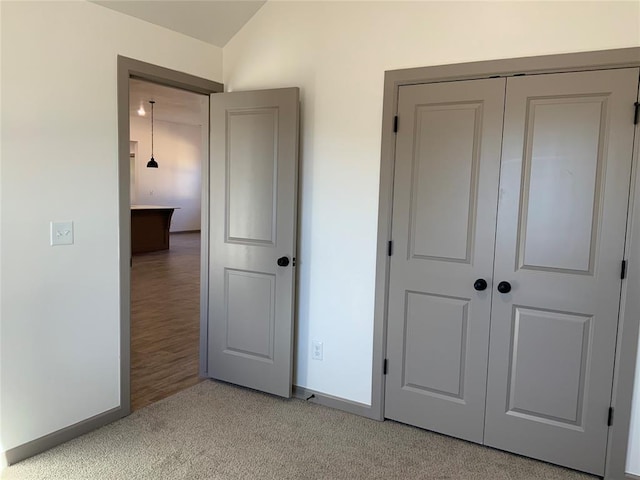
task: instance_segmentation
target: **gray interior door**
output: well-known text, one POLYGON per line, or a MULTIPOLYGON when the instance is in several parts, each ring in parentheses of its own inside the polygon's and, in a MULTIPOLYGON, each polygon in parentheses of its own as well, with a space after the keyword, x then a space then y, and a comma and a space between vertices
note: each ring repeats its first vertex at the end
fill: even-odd
POLYGON ((638 92, 638 69, 531 76, 508 79, 495 256, 494 284, 507 281, 512 288, 498 288, 493 295, 486 415, 485 444, 600 475, 604 474, 608 411, 610 404, 621 284, 620 271, 623 255, 633 138, 633 107, 638 92))
POLYGON ((391 259, 387 343, 388 372, 385 396, 385 417, 476 442, 482 442, 483 434, 493 260, 505 79, 482 80, 408 86, 400 87, 399 98, 393 212, 393 253, 391 259))
POLYGON ((295 88, 260 91, 211 94, 210 219, 208 370, 210 377, 286 397, 291 396, 295 283, 299 89, 295 88))

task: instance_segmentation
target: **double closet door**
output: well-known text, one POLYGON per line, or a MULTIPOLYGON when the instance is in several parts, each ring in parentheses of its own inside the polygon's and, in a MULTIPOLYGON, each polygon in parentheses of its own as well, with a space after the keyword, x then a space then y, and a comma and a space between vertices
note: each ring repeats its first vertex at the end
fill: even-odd
POLYGON ((633 113, 638 94, 639 68, 527 76, 403 86, 399 88, 392 231, 394 248, 390 266, 385 413, 387 418, 603 476, 604 471, 618 319, 634 129, 633 113))

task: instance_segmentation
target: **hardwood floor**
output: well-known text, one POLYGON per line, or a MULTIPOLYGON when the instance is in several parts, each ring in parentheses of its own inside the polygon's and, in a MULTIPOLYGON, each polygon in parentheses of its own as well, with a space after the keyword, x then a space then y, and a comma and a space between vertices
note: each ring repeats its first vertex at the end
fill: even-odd
POLYGON ((200 232, 171 234, 171 250, 137 255, 133 256, 131 279, 131 399, 132 410, 136 410, 198 383, 200 284, 200 232))

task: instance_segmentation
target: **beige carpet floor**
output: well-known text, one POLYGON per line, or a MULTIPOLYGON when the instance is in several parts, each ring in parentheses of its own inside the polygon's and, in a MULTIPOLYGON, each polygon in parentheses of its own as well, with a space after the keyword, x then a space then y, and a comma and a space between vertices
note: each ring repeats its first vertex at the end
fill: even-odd
POLYGON ((165 479, 419 479, 442 480, 594 480, 590 476, 389 421, 378 422, 300 400, 286 400, 225 384, 206 381, 173 396, 137 411, 129 417, 8 468, 1 478, 9 480, 165 479))

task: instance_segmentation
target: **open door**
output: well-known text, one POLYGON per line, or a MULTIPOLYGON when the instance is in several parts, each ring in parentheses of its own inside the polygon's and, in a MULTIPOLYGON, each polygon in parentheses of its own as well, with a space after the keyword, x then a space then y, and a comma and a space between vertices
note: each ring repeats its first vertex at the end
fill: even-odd
POLYGON ((208 373, 210 377, 285 397, 291 397, 295 288, 299 91, 298 87, 260 91, 211 94, 210 217, 209 299, 208 326, 208 373))

